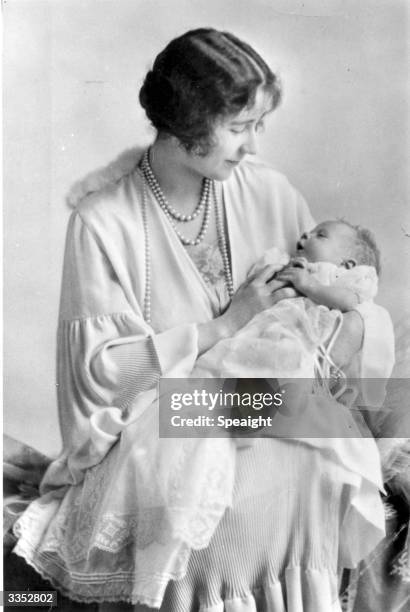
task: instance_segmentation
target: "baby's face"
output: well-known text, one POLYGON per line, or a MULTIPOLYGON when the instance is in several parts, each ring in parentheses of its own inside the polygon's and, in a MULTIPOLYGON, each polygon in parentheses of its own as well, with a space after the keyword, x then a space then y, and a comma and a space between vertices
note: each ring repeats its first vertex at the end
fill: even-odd
POLYGON ((297 244, 297 255, 305 258, 310 262, 324 261, 337 265, 341 265, 351 258, 351 253, 355 235, 354 229, 343 223, 336 221, 326 221, 316 226, 312 231, 303 234, 297 244))

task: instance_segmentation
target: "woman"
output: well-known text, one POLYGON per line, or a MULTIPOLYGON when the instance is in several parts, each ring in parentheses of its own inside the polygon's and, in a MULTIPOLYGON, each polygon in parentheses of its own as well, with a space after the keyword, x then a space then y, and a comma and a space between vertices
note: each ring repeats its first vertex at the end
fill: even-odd
MULTIPOLYGON (((237 455, 233 496, 228 511, 219 513, 227 467, 216 462, 207 482, 209 495, 197 502, 188 486, 187 496, 210 516, 215 508, 213 526, 192 522, 176 536, 168 531, 162 502, 150 486, 165 463, 156 462, 166 444, 151 430, 156 384, 160 376, 189 376, 199 355, 275 302, 295 294, 291 288, 271 292, 269 267, 245 283, 247 271, 264 251, 273 245, 287 251, 313 222, 304 200, 283 177, 262 163, 244 161, 245 156, 255 154, 257 133, 280 99, 280 83, 254 49, 228 33, 199 28, 172 41, 157 58, 140 91, 140 101, 158 134, 151 148, 136 154, 127 172, 115 167, 111 177, 83 185, 83 196, 71 218, 67 238, 58 341, 58 391, 64 450, 46 473, 39 502, 33 503, 16 526, 20 539, 15 551, 72 598, 81 601, 126 601, 168 611, 254 610, 256 605, 271 612, 287 610, 337 610, 337 565, 354 563, 379 541, 383 528, 377 494, 378 475, 372 472, 373 448, 368 440, 364 454, 348 439, 333 444, 325 440, 298 441, 262 440, 237 455), (375 518, 368 516, 363 490, 376 506, 375 518), (354 540, 361 528, 364 536, 354 540)), ((350 312, 332 357, 342 366, 362 345, 362 326, 359 314, 350 312)), ((365 312, 365 348, 371 346, 371 325, 381 312, 365 312)))

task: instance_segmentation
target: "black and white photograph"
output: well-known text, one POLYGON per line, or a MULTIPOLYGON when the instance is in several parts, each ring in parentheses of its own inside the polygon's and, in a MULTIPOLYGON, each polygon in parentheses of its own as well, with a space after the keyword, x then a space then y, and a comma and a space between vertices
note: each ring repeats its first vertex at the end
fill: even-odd
POLYGON ((3 608, 90 612, 403 612, 410 610, 410 105, 409 68, 410 4, 404 0, 3 0, 3 608))

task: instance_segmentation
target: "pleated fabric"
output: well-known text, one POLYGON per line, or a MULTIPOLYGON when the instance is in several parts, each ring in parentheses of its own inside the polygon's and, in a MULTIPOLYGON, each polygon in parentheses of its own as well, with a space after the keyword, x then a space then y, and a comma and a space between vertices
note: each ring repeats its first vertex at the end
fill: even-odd
MULTIPOLYGON (((263 440, 251 448, 238 452, 238 474, 233 507, 227 510, 207 549, 192 552, 185 578, 168 585, 160 612, 341 612, 338 598, 338 565, 348 554, 340 537, 343 521, 355 496, 357 481, 343 466, 323 457, 322 453, 301 442, 263 440)), ((356 532, 356 543, 362 553, 383 536, 383 519, 376 507, 374 517, 380 524, 356 532)))

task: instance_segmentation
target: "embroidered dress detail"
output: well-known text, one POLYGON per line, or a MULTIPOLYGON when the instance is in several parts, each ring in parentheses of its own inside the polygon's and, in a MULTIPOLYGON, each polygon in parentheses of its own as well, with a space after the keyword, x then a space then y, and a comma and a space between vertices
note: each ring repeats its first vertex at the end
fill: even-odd
POLYGON ((220 305, 220 312, 224 309, 229 302, 230 297, 226 282, 226 278, 225 269, 221 253, 217 241, 213 244, 203 244, 196 246, 185 246, 186 250, 194 262, 208 287, 210 291, 214 292, 217 299, 220 305))
POLYGON ((186 248, 189 254, 195 263, 207 284, 212 287, 221 282, 224 282, 224 270, 222 258, 216 241, 214 244, 202 244, 196 247, 188 246, 186 248))

